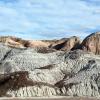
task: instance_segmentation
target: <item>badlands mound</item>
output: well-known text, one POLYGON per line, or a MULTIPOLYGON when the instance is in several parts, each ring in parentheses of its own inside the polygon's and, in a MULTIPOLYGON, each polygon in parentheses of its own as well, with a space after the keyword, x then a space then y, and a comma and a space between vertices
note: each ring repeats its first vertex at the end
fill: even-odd
POLYGON ((93 33, 91 34, 83 40, 82 45, 82 49, 87 51, 92 52, 95 54, 100 54, 100 32, 95 32, 97 33, 93 33))
POLYGON ((75 37, 67 38, 59 40, 55 40, 49 41, 51 40, 32 41, 24 40, 18 38, 12 37, 1 37, 0 40, 1 41, 0 46, 0 96, 3 97, 26 97, 47 96, 79 96, 83 97, 84 96, 99 97, 100 95, 100 48, 99 43, 100 37, 99 33, 94 33, 89 36, 81 43, 79 38, 75 37), (90 46, 91 42, 95 44, 95 45, 90 46))

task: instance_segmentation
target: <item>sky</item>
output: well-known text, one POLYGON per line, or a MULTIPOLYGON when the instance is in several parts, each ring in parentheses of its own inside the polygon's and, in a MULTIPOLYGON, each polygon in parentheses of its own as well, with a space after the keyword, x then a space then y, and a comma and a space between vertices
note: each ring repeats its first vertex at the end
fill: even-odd
POLYGON ((77 36, 81 38, 83 38, 92 33, 100 31, 100 0, 0 0, 0 35, 5 36, 15 36, 27 39, 49 39, 66 38, 72 36, 77 36))

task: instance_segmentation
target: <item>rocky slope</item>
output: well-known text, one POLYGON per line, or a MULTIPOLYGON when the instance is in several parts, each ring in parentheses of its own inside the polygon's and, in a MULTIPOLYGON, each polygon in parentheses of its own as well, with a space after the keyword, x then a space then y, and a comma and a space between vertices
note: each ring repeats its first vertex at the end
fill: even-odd
POLYGON ((51 53, 44 54, 42 53, 38 53, 32 49, 21 49, 23 50, 17 49, 13 49, 1 44, 3 50, 0 50, 0 58, 1 56, 0 63, 0 95, 3 96, 23 97, 42 96, 57 96, 61 95, 70 96, 99 96, 100 92, 99 93, 100 79, 99 73, 100 71, 100 56, 95 55, 90 53, 90 54, 87 53, 79 50, 70 52, 66 52, 66 53, 62 51, 51 53))
POLYGON ((70 38, 68 38, 62 39, 58 41, 55 43, 51 44, 51 46, 50 47, 55 49, 58 50, 69 51, 74 48, 76 48, 76 46, 80 45, 80 39, 78 37, 74 36, 70 38))
POLYGON ((100 54, 100 32, 95 32, 97 33, 94 33, 85 38, 82 43, 82 49, 87 51, 92 52, 95 54, 100 54))
MULTIPOLYGON (((100 55, 94 55, 96 54, 100 54, 96 52, 88 52, 87 53, 88 49, 84 50, 80 50, 83 49, 83 46, 87 48, 84 43, 84 41, 88 41, 92 37, 90 36, 98 35, 97 33, 91 35, 85 39, 82 43, 83 44, 79 44, 79 40, 75 37, 73 37, 74 39, 64 39, 59 41, 63 41, 61 42, 57 41, 59 40, 51 41, 41 41, 48 45, 45 46, 45 50, 40 48, 40 44, 38 45, 40 49, 37 49, 37 45, 34 41, 36 47, 24 47, 26 46, 22 44, 24 43, 18 42, 18 43, 22 45, 22 47, 16 47, 16 48, 12 45, 5 41, 8 37, 5 38, 5 40, 0 39, 1 40, 0 47, 0 96, 15 97, 24 97, 45 96, 88 96, 99 97, 100 95, 100 55), (56 48, 51 49, 60 43, 62 43, 66 40, 65 44, 69 45, 71 42, 71 48, 67 51, 66 45, 63 45, 60 50, 51 51, 56 48), (48 53, 46 49, 48 48, 52 50, 48 53), (50 48, 49 47, 50 44, 53 44, 50 48), (79 45, 75 46, 75 43, 77 44, 79 45), (66 50, 61 50, 64 48, 66 50), (69 50, 71 49, 72 51, 69 50)), ((100 40, 99 36, 97 36, 94 42, 100 40)), ((17 41, 14 40, 15 44, 17 41)), ((96 51, 100 48, 98 47, 96 51)), ((44 46, 44 45, 45 44, 41 45, 44 46)))
POLYGON ((4 43, 9 46, 11 47, 22 48, 29 47, 33 48, 36 47, 34 48, 39 47, 46 47, 50 44, 48 43, 47 43, 40 41, 27 40, 23 40, 23 39, 10 36, 3 36, 1 37, 0 38, 0 42, 4 43))
POLYGON ((64 50, 69 51, 74 48, 78 45, 80 44, 80 39, 79 38, 74 36, 74 37, 69 38, 65 38, 58 40, 22 40, 24 39, 8 36, 4 36, 6 37, 0 37, 0 41, 1 43, 5 43, 7 45, 11 47, 22 48, 35 48, 36 50, 36 48, 42 52, 44 49, 46 53, 46 51, 50 51, 53 52, 51 51, 61 50, 66 51, 64 50))
POLYGON ((75 36, 68 38, 64 38, 57 40, 22 40, 24 39, 8 36, 0 37, 0 41, 1 43, 5 43, 6 45, 15 48, 13 47, 18 48, 32 48, 36 49, 39 53, 48 53, 57 51, 61 50, 59 51, 69 51, 78 49, 83 50, 89 52, 91 52, 95 54, 100 54, 100 32, 95 32, 97 33, 92 33, 92 34, 88 36, 81 42, 80 38, 75 36))

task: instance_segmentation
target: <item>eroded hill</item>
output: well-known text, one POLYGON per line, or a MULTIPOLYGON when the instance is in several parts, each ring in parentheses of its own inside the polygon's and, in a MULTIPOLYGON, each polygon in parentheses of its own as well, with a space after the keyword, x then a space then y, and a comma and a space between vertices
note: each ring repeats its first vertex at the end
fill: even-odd
MULTIPOLYGON (((29 47, 25 46, 22 42, 15 41, 14 43, 18 42, 18 43, 22 45, 22 47, 17 46, 17 47, 12 46, 6 41, 8 37, 6 37, 5 40, 1 40, 5 38, 0 39, 1 42, 0 45, 0 96, 20 97, 24 97, 45 96, 88 96, 99 97, 100 95, 100 55, 96 55, 94 54, 100 54, 95 52, 90 51, 89 53, 90 49, 86 50, 83 49, 83 45, 88 48, 89 47, 84 45, 83 43, 86 39, 86 42, 88 38, 87 38, 81 43, 76 41, 78 40, 77 38, 75 43, 79 44, 73 48, 73 45, 68 51, 66 50, 55 50, 55 44, 58 45, 57 43, 60 42, 57 40, 51 42, 49 41, 44 41, 38 42, 38 43, 44 42, 46 45, 43 44, 40 49, 40 44, 38 44, 39 48, 37 50, 37 45, 35 41, 35 47, 29 47), (52 44, 55 43, 54 45, 50 46, 48 46, 52 44), (46 49, 41 48, 46 46, 46 49), (50 50, 50 52, 46 51, 50 50)), ((65 39, 61 41, 65 43, 65 44, 69 45, 70 42, 67 42, 71 39, 65 39)), ((100 37, 99 33, 98 36, 93 40, 98 42, 98 46, 99 44, 99 35, 100 37)), ((88 43, 85 43, 88 45, 91 39, 90 40, 91 36, 90 34, 89 39, 90 39, 88 43)), ((99 52, 99 46, 95 50, 99 52)), ((97 45, 92 45, 96 47, 97 45)), ((94 36, 94 35, 95 34, 91 35, 94 36)), ((74 39, 76 38, 75 36, 74 39)))

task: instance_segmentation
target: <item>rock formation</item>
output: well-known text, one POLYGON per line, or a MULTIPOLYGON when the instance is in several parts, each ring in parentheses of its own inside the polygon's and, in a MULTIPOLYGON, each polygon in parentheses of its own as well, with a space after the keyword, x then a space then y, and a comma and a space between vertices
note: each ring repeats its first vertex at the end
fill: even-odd
POLYGON ((99 43, 99 34, 95 33, 97 34, 93 34, 88 37, 80 44, 79 40, 75 37, 68 39, 67 38, 60 40, 47 41, 45 40, 33 42, 32 43, 29 47, 30 41, 27 42, 29 43, 26 47, 25 41, 21 40, 11 39, 11 40, 6 37, 0 38, 1 43, 0 44, 0 96, 5 97, 3 96, 12 97, 24 97, 45 96, 85 96, 100 97, 100 56, 98 52, 99 52, 99 44, 95 43, 98 42, 99 43), (59 44, 61 44, 64 43, 64 45, 61 45, 61 49, 59 46, 60 49, 54 48, 59 44), (97 45, 93 45, 94 49, 88 44, 92 42, 91 41, 97 45), (12 43, 13 40, 15 44, 18 43, 18 45, 14 47, 13 47, 12 43), (85 50, 80 50, 81 48, 80 47, 87 49, 85 50), (20 43, 21 47, 19 46, 18 46, 20 43), (92 52, 87 52, 87 51, 91 51, 92 52), (7 42, 10 41, 12 42, 7 42), (40 44, 35 44, 38 43, 40 44), (94 55, 97 54, 99 55, 94 55))
POLYGON ((32 48, 41 47, 48 47, 49 43, 47 43, 37 40, 38 41, 33 40, 35 41, 31 40, 23 40, 23 39, 10 36, 3 36, 5 37, 0 37, 0 42, 4 43, 9 46, 19 48, 23 48, 28 47, 32 48))
POLYGON ((78 37, 74 36, 70 38, 65 38, 60 40, 55 43, 51 44, 51 48, 53 48, 57 50, 70 51, 70 50, 75 48, 79 46, 80 44, 80 39, 78 37))
POLYGON ((0 44, 0 70, 0 96, 22 97, 44 96, 58 96, 62 95, 69 96, 76 96, 74 95, 81 96, 93 96, 95 97, 100 95, 99 84, 100 58, 100 56, 95 55, 90 53, 84 52, 80 50, 70 51, 71 52, 58 51, 51 53, 45 53, 47 54, 41 53, 37 53, 37 51, 33 49, 27 48, 28 49, 21 48, 23 49, 13 48, 9 47, 4 44, 0 44), (61 87, 60 84, 60 80, 61 82, 61 87))
POLYGON ((52 52, 57 50, 70 51, 70 50, 75 48, 79 46, 80 44, 80 39, 79 38, 74 36, 74 37, 69 38, 65 38, 58 40, 33 40, 35 41, 31 40, 23 40, 20 38, 13 37, 7 36, 9 37, 5 36, 7 37, 0 37, 0 42, 5 43, 7 45, 11 47, 22 48, 29 48, 27 47, 31 48, 35 48, 36 50, 36 48, 40 51, 42 52, 43 50, 48 53, 49 51, 53 51, 52 52))
POLYGON ((95 32, 97 33, 94 33, 85 38, 82 43, 82 49, 87 51, 92 52, 95 54, 100 54, 100 32, 95 32))

